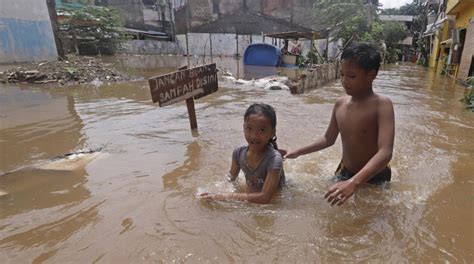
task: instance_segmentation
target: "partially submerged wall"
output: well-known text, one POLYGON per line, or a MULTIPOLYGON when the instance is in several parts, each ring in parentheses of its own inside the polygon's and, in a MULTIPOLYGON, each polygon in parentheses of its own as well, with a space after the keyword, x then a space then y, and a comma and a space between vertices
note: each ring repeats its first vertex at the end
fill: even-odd
POLYGON ((0 17, 0 63, 10 63, 36 61, 47 60, 49 61, 57 59, 57 52, 46 1, 28 0, 1 0, 0 17))
MULTIPOLYGON (((176 42, 151 40, 131 40, 122 45, 122 53, 145 54, 162 54, 185 55, 189 51, 190 56, 211 56, 211 51, 213 56, 233 56, 238 53, 242 57, 247 46, 252 43, 260 43, 264 42, 269 44, 273 44, 271 38, 260 35, 213 34, 207 33, 187 33, 188 42, 188 48, 186 48, 186 34, 182 34, 176 35, 176 42)), ((341 41, 331 41, 328 46, 329 57, 333 58, 337 56, 342 45, 341 41)), ((326 48, 326 39, 319 39, 314 42, 314 46, 316 47, 320 54, 323 54, 326 48)), ((311 48, 311 40, 300 41, 304 57, 311 48)), ((278 46, 283 47, 283 40, 277 40, 278 46)))
POLYGON ((177 42, 166 41, 146 40, 132 40, 126 42, 121 45, 121 49, 117 51, 120 52, 130 54, 169 54, 178 55, 185 54, 186 50, 182 50, 177 42))
POLYGON ((307 74, 302 74, 298 80, 292 83, 290 87, 291 93, 298 94, 314 89, 323 85, 329 82, 336 80, 339 76, 339 64, 337 61, 335 62, 325 64, 317 65, 313 68, 309 69, 307 74))

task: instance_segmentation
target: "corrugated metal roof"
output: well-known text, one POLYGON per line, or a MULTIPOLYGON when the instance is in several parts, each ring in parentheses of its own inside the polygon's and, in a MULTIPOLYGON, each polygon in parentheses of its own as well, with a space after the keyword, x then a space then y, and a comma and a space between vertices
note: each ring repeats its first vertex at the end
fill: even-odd
POLYGON ((284 32, 296 31, 297 32, 312 32, 315 30, 298 25, 292 24, 285 20, 278 19, 253 12, 249 10, 240 10, 234 14, 226 15, 219 19, 209 23, 191 28, 188 32, 199 33, 223 33, 249 35, 259 35, 263 33, 284 32))

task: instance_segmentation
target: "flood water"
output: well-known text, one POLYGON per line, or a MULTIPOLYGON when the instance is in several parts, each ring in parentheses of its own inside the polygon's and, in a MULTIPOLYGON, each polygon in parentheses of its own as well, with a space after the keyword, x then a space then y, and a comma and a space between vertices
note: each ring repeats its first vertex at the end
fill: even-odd
MULTIPOLYGON (((384 66, 375 82, 375 91, 393 99, 396 118, 396 136, 392 167, 392 182, 384 186, 364 186, 342 207, 330 207, 323 198, 341 156, 340 139, 329 149, 284 162, 288 185, 266 206, 245 203, 203 201, 196 198, 197 191, 232 191, 235 187, 225 181, 234 148, 245 143, 242 130, 243 112, 253 102, 265 102, 274 106, 278 117, 277 134, 280 148, 299 147, 325 132, 336 97, 345 94, 340 84, 336 82, 300 95, 291 95, 288 90, 271 91, 221 82, 218 92, 196 101, 198 132, 190 132, 185 102, 161 108, 152 103, 146 81, 112 85, 40 88, 8 85, 0 85, 0 175, 0 190, 9 194, 0 196, 0 263, 170 263, 334 263, 357 262, 388 263, 473 263, 474 211, 473 175, 474 169, 474 113, 465 111, 459 100, 468 90, 449 79, 412 64, 384 66), (39 170, 33 165, 82 148, 100 149, 105 155, 73 171, 39 170)), ((146 60, 142 57, 122 59, 119 64, 146 78, 176 69, 184 62, 182 58, 146 60)), ((238 78, 246 78, 240 63, 233 60, 227 65, 221 61, 238 78)))

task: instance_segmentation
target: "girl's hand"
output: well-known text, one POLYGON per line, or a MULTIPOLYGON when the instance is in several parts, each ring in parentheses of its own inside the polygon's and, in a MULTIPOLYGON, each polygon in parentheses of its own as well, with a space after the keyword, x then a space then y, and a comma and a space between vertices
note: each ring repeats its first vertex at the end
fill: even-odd
POLYGON ((331 206, 337 205, 341 205, 346 201, 353 195, 355 191, 357 186, 354 182, 350 180, 345 180, 347 181, 343 181, 335 183, 334 185, 330 187, 328 191, 323 198, 327 199, 327 202, 331 204, 331 206))
POLYGON ((214 195, 215 196, 213 193, 209 193, 205 192, 201 194, 200 193, 199 198, 204 199, 210 200, 214 199, 214 195))
POLYGON ((221 194, 211 193, 204 192, 206 193, 202 193, 199 197, 202 199, 211 200, 223 200, 224 198, 225 197, 221 194))

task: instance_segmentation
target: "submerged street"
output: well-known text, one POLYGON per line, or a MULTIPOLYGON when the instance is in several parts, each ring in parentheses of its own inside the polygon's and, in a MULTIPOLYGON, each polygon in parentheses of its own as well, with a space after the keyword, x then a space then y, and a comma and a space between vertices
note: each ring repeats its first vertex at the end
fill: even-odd
MULTIPOLYGON (((225 181, 234 147, 245 144, 242 128, 244 111, 253 102, 264 102, 274 106, 278 117, 277 132, 279 147, 286 149, 299 147, 325 132, 336 97, 346 94, 338 81, 299 95, 293 95, 287 90, 266 90, 251 85, 219 80, 219 91, 195 101, 198 131, 190 132, 185 101, 164 108, 152 103, 147 78, 176 70, 187 62, 182 57, 136 57, 122 60, 110 59, 131 72, 144 77, 144 81, 96 86, 55 87, 2 84, 0 90, 0 192, 0 263, 63 263, 67 262, 96 263, 178 262, 301 263, 374 262, 378 263, 425 262, 473 263, 473 229, 474 113, 465 110, 460 100, 469 90, 450 79, 415 64, 383 65, 374 84, 374 92, 389 96, 394 103, 396 124, 395 147, 392 162, 392 182, 381 187, 365 186, 342 207, 330 207, 323 198, 341 157, 340 139, 329 149, 283 162, 288 184, 268 206, 247 203, 203 201, 195 197, 201 191, 232 191, 235 187, 225 181), (99 150, 102 155, 71 171, 41 169, 35 165, 81 149, 99 150)), ((217 61, 217 67, 228 70, 237 80, 266 76, 270 67, 248 70, 240 61, 228 58, 217 61)), ((240 185, 246 183, 240 175, 240 185)))

